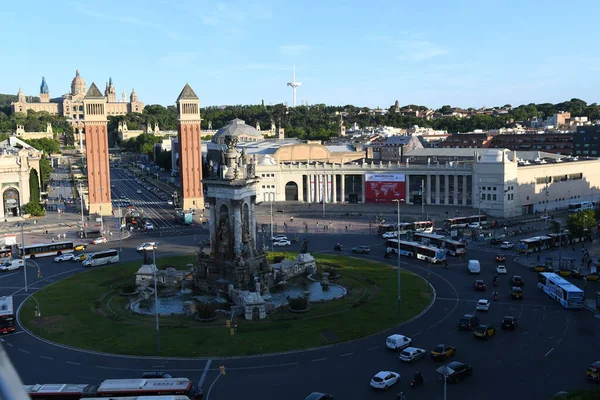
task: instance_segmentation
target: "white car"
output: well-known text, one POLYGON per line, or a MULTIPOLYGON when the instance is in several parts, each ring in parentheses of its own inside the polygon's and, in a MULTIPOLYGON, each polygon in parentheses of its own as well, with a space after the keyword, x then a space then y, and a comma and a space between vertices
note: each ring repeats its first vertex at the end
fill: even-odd
POLYGON ((91 243, 94 244, 96 244, 107 243, 107 239, 104 237, 100 237, 93 239, 91 243))
POLYGON ((279 240, 274 242, 273 241, 273 246, 281 247, 286 246, 290 246, 291 244, 292 243, 288 240, 279 240))
POLYGON ((150 230, 154 229, 154 227, 152 223, 150 222, 146 222, 144 226, 144 227, 146 230, 150 230))
POLYGON ((401 353, 399 357, 400 360, 406 362, 414 362, 421 358, 425 357, 426 353, 427 354, 426 350, 420 348, 410 347, 409 347, 404 349, 401 353))
POLYGON ((475 222, 468 224, 468 227, 474 229, 476 229, 480 227, 480 223, 478 222, 475 222))
POLYGON ((506 267, 503 265, 498 265, 496 268, 496 272, 497 274, 501 274, 506 275, 507 273, 506 267))
POLYGON ((503 249, 510 249, 514 247, 514 244, 510 242, 506 241, 505 241, 501 243, 500 248, 503 249))
POLYGON ((0 265, 0 271, 6 272, 16 270, 24 266, 24 260, 22 259, 16 259, 11 261, 9 260, 6 261, 1 264, 0 265))
POLYGON ((398 334, 394 334, 389 336, 386 340, 386 345, 389 349, 396 350, 401 350, 409 347, 413 340, 405 336, 398 334))
POLYGON ((397 231, 391 231, 384 233, 382 236, 383 239, 387 239, 396 238, 397 236, 397 231))
POLYGON ((489 300, 485 299, 482 299, 478 300, 476 308, 477 311, 489 311, 490 304, 489 300))
POLYGON ((400 381, 400 374, 392 371, 380 371, 371 379, 370 384, 371 387, 377 389, 383 389, 383 390, 387 389, 400 381))
POLYGON ((141 194, 142 192, 139 188, 136 192, 137 194, 141 194))
POLYGON ((157 248, 157 243, 155 242, 146 242, 141 244, 137 247, 137 251, 147 251, 156 250, 157 248))
POLYGON ((59 262, 70 261, 74 261, 76 257, 75 256, 73 253, 65 253, 67 254, 63 254, 54 258, 54 262, 59 262))
POLYGON ((274 236, 270 239, 274 242, 279 241, 288 240, 287 236, 283 235, 277 235, 275 236, 274 236))

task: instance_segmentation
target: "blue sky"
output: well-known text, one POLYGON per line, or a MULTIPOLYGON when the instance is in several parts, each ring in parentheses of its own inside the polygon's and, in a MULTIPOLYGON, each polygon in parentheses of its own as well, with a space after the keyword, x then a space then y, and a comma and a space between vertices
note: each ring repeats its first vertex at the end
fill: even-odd
POLYGON ((388 107, 397 99, 403 104, 419 104, 436 107, 446 104, 464 107, 475 107, 536 102, 558 102, 577 97, 591 103, 600 101, 600 58, 597 41, 600 36, 600 26, 596 20, 600 7, 598 0, 573 0, 568 2, 553 0, 480 0, 380 1, 348 0, 343 2, 306 0, 296 2, 276 0, 209 1, 177 0, 31 1, 8 2, 0 10, 4 36, 0 69, 0 93, 17 93, 19 86, 29 95, 38 95, 42 74, 46 77, 52 97, 67 93, 77 67, 89 86, 94 81, 102 91, 106 81, 112 76, 118 93, 135 88, 141 100, 148 104, 172 104, 187 81, 200 97, 202 106, 215 105, 293 102, 291 88, 286 86, 292 75, 292 63, 296 64, 296 78, 302 83, 297 96, 299 103, 388 107))

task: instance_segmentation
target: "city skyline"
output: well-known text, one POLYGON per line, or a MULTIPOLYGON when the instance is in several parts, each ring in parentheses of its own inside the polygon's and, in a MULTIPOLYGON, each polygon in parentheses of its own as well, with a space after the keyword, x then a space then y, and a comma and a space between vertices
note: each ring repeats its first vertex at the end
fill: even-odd
POLYGON ((89 86, 94 81, 100 88, 112 76, 118 94, 134 88, 146 104, 172 105, 187 81, 199 95, 202 106, 244 104, 293 104, 289 85, 293 65, 302 84, 297 93, 297 104, 353 105, 388 108, 398 99, 401 105, 415 104, 438 108, 446 104, 459 107, 501 106, 505 104, 556 103, 576 97, 590 103, 596 102, 600 84, 597 78, 599 56, 593 53, 593 40, 599 33, 593 18, 600 6, 592 1, 576 1, 567 8, 557 1, 547 1, 544 8, 511 0, 504 1, 501 7, 464 0, 449 4, 439 1, 424 9, 416 4, 374 4, 366 11, 362 2, 348 1, 343 9, 316 1, 288 6, 273 1, 197 3, 186 0, 173 5, 165 1, 157 0, 149 7, 138 1, 123 3, 108 0, 103 7, 74 2, 25 4, 13 2, 3 10, 7 32, 27 32, 6 43, 4 53, 11 62, 1 64, 0 93, 16 94, 21 86, 27 96, 38 96, 42 75, 46 79, 52 99, 68 92, 75 69, 79 69, 89 86), (555 27, 577 18, 578 36, 570 35, 555 27))

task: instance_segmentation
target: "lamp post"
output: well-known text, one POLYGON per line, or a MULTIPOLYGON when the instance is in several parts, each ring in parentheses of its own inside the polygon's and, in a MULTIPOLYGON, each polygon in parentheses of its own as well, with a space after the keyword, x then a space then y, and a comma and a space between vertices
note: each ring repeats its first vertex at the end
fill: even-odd
POLYGON ((102 212, 102 196, 103 188, 99 187, 101 188, 97 188, 98 191, 100 191, 100 205, 99 210, 100 210, 101 228, 101 234, 104 235, 103 215, 102 212))
POLYGON ((26 267, 25 251, 24 246, 25 248, 24 228, 24 224, 22 221, 21 226, 21 235, 22 239, 21 250, 21 258, 23 259, 24 263, 24 279, 25 291, 27 294, 28 290, 28 285, 26 267))
POLYGON ((325 212, 326 190, 326 180, 325 182, 326 175, 323 175, 322 178, 322 186, 321 184, 322 192, 322 216, 324 220, 325 218, 325 212))
POLYGON ((119 236, 119 240, 120 248, 119 253, 122 253, 122 235, 123 231, 122 222, 121 207, 119 202, 118 211, 118 219, 119 231, 120 235, 119 236))
POLYGON ((425 214, 424 210, 425 202, 424 185, 424 181, 422 178, 421 183, 421 202, 422 220, 425 220, 425 214))
POLYGON ((482 179, 479 179, 478 184, 478 192, 479 197, 478 217, 478 228, 481 232, 481 203, 483 198, 482 196, 481 189, 481 185, 482 179))
POLYGON ((81 216, 82 229, 85 231, 84 226, 84 206, 82 192, 82 186, 80 182, 79 187, 80 206, 81 216))
POLYGON ((397 287, 397 292, 398 314, 399 318, 401 314, 401 284, 400 263, 400 255, 401 257, 400 248, 401 248, 400 243, 400 220, 401 222, 400 213, 400 203, 405 199, 394 199, 393 201, 397 203, 397 287))
POLYGON ((545 202, 544 221, 544 229, 547 229, 548 216, 547 212, 548 200, 549 193, 548 195, 548 178, 546 175, 545 180, 545 202))
POLYGON ((271 236, 270 240, 271 246, 271 252, 273 252, 273 233, 274 235, 273 228, 273 200, 274 194, 272 191, 270 194, 269 192, 270 202, 270 230, 271 236))
POLYGON ((160 353, 160 347, 159 324, 158 302, 157 281, 157 268, 155 255, 156 249, 153 245, 153 253, 154 275, 154 291, 155 303, 155 307, 156 339, 157 353, 160 353))

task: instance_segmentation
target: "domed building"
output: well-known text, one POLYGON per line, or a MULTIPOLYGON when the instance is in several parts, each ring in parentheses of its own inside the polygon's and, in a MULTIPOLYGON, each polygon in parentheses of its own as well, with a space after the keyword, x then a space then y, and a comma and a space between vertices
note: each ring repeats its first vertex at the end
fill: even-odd
MULTIPOLYGON (((49 87, 44 76, 40 88, 39 102, 35 102, 27 101, 27 98, 21 89, 19 89, 17 102, 11 103, 12 112, 26 113, 29 109, 37 112, 44 111, 54 115, 61 115, 67 118, 71 121, 74 128, 83 128, 83 101, 87 92, 87 86, 78 69, 71 83, 70 92, 54 99, 50 97, 49 87)), ((139 101, 137 94, 133 88, 128 101, 124 90, 120 101, 116 99, 116 90, 111 77, 106 84, 104 95, 107 99, 106 108, 105 106, 107 116, 125 115, 130 112, 142 112, 145 104, 139 101)))
POLYGON ((231 136, 237 138, 238 142, 259 142, 264 140, 264 136, 255 128, 244 123, 246 121, 236 118, 224 127, 218 130, 216 134, 212 138, 212 142, 218 144, 225 144, 225 136, 231 136))

